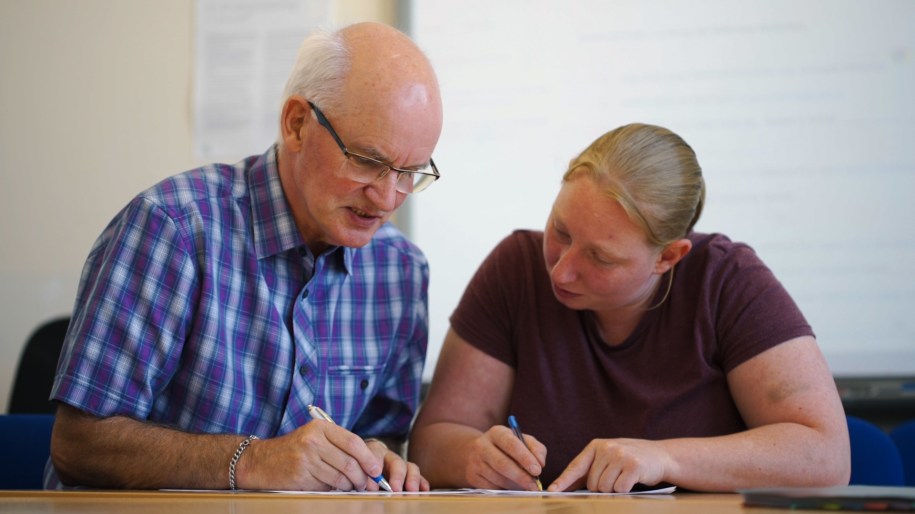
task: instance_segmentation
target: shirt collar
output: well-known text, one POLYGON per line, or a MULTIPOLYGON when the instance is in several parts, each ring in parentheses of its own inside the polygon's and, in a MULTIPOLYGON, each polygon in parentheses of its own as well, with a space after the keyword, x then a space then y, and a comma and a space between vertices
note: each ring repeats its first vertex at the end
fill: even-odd
MULTIPOLYGON (((307 244, 298 229, 284 193, 277 166, 277 148, 275 143, 251 165, 247 178, 250 193, 255 247, 258 259, 276 255, 283 252, 301 247, 307 244)), ((335 253, 347 273, 351 274, 353 260, 357 249, 345 247, 334 247, 325 252, 331 259, 335 253)))

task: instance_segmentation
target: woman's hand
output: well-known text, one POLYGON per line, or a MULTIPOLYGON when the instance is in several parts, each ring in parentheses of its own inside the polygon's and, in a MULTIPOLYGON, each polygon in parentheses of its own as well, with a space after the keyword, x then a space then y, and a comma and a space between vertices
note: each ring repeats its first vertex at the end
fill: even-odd
POLYGON ((636 484, 655 485, 663 481, 668 474, 672 461, 660 442, 632 439, 594 439, 573 460, 562 473, 548 488, 550 492, 583 489, 599 492, 629 492, 636 484))
POLYGON ((525 443, 518 439, 508 427, 496 425, 490 428, 476 439, 471 445, 467 456, 466 479, 471 487, 485 489, 538 490, 536 479, 540 474, 546 458, 547 448, 531 435, 525 435, 525 443))

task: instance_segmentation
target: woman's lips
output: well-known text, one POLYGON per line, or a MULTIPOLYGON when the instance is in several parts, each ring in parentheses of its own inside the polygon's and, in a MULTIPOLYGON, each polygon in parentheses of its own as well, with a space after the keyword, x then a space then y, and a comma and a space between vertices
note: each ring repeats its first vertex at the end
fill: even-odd
POLYGON ((572 292, 560 287, 553 285, 553 290, 555 295, 560 299, 569 299, 569 300, 577 298, 582 295, 572 292))

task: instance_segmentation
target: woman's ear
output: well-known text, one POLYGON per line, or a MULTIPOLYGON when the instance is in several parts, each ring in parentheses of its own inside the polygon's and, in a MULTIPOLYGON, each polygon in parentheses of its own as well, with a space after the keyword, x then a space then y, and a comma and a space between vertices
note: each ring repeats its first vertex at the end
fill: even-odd
POLYGON ((656 273, 660 275, 666 272, 684 257, 688 254, 692 247, 692 243, 689 239, 683 238, 674 241, 666 246, 660 253, 656 266, 656 273))

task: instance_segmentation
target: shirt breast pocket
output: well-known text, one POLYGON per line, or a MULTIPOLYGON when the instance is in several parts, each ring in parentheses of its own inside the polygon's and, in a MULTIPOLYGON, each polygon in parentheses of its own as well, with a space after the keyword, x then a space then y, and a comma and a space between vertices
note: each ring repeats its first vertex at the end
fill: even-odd
POLYGON ((332 407, 330 414, 334 419, 336 423, 348 429, 353 427, 379 388, 384 368, 383 364, 339 364, 328 366, 324 395, 325 404, 332 407))

